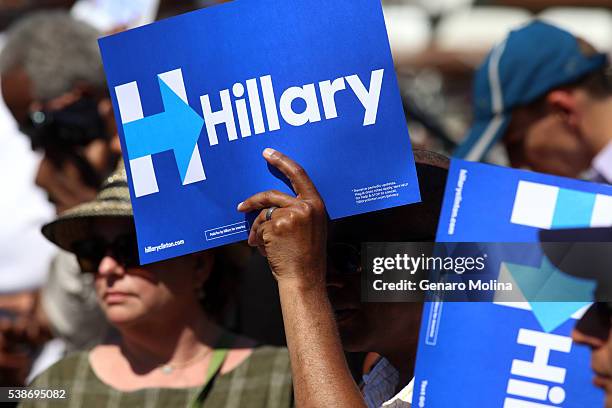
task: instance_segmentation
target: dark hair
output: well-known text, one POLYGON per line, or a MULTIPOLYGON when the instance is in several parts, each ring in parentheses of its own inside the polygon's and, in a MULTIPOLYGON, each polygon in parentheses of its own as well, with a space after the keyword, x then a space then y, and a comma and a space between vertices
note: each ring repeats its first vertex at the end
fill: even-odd
MULTIPOLYGON (((605 66, 584 75, 572 83, 557 88, 580 88, 586 91, 591 96, 595 98, 603 98, 612 94, 612 89, 610 76, 610 67, 606 64, 605 66)), ((578 47, 584 56, 589 57, 598 56, 598 51, 592 45, 581 38, 577 38, 578 47)))
POLYGON ((569 86, 573 88, 579 88, 583 89, 591 96, 595 98, 604 98, 612 95, 612 81, 610 67, 605 67, 588 74, 569 86))

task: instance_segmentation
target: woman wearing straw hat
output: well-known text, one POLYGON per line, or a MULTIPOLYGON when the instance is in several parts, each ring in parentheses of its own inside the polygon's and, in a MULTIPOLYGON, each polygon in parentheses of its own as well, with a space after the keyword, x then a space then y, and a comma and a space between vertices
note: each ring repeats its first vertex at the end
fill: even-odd
MULTIPOLYGON (((284 407, 293 405, 289 360, 285 348, 256 347, 252 340, 230 334, 213 320, 223 294, 219 286, 231 267, 225 264, 227 257, 218 256, 220 250, 203 252, 139 267, 132 212, 125 172, 123 168, 109 178, 95 200, 65 212, 55 221, 43 227, 44 235, 59 246, 76 254, 83 271, 94 273, 98 300, 108 320, 119 331, 118 339, 95 347, 91 351, 68 356, 39 376, 32 384, 33 388, 66 390, 66 399, 50 400, 51 405, 132 407, 136 406, 159 407, 192 406, 216 407, 237 406, 262 407, 284 407)), ((30 406, 35 400, 23 401, 22 406, 30 406)))

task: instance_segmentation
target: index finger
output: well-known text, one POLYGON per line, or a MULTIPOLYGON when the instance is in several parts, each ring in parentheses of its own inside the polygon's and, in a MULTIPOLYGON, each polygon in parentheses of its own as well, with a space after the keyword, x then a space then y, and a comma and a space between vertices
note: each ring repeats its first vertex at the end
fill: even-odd
POLYGON ((289 179, 296 194, 303 198, 320 199, 320 195, 305 170, 296 162, 287 156, 280 152, 270 148, 266 148, 263 152, 263 155, 266 161, 278 169, 289 179))

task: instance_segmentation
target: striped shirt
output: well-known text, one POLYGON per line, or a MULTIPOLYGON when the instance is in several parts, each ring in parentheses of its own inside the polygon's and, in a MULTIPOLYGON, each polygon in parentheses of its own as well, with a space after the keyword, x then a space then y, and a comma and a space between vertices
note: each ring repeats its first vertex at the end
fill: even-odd
POLYGON ((372 369, 369 374, 364 375, 362 392, 369 408, 410 408, 413 391, 413 380, 396 395, 396 391, 399 381, 399 372, 385 358, 381 358, 377 364, 372 369))
MULTIPOLYGON (((59 389, 66 390, 67 399, 61 400, 30 400, 22 402, 18 407, 27 408, 33 407, 48 408, 61 407, 112 408, 135 407, 157 408, 178 407, 189 407, 198 395, 202 387, 182 388, 150 388, 127 392, 117 390, 102 382, 95 374, 90 364, 87 352, 80 352, 67 357, 58 362, 34 380, 30 387, 40 389, 59 389)), ((206 408, 237 408, 241 407, 258 408, 277 408, 294 407, 289 355, 286 349, 266 346, 255 349, 251 355, 236 368, 225 374, 217 376, 205 399, 202 406, 206 408)))

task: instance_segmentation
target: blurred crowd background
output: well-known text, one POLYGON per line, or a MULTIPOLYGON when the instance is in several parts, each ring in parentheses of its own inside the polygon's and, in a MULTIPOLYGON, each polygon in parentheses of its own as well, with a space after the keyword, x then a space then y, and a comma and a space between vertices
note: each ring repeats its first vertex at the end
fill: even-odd
MULTIPOLYGON (((612 0, 383 0, 386 22, 412 140, 414 146, 450 155, 464 136, 471 122, 472 76, 487 53, 512 30, 536 17, 562 27, 592 44, 601 52, 612 53, 612 0)), ((23 349, 14 349, 14 343, 2 329, 14 323, 16 316, 33 316, 40 312, 39 290, 47 283, 49 267, 58 250, 44 239, 40 231, 40 226, 54 218, 57 209, 48 200, 46 193, 35 184, 42 155, 31 148, 31 140, 24 136, 4 104, 0 101, 0 386, 13 385, 30 375, 33 361, 40 361, 41 367, 64 353, 66 346, 49 340, 54 337, 54 329, 35 332, 39 342, 32 347, 37 352, 32 356, 29 344, 23 343, 23 349), (8 353, 3 347, 12 348, 8 353)), ((274 284, 263 257, 248 258, 248 267, 237 290, 241 292, 239 303, 234 304, 227 316, 227 325, 263 342, 283 345, 284 338, 274 284), (241 288, 260 285, 258 293, 241 288), (274 313, 266 313, 266 308, 274 309, 274 313)), ((34 11, 45 9, 71 10, 76 2, 64 0, 0 0, 0 32, 5 31, 14 22, 34 11)), ((163 18, 219 3, 212 0, 171 1, 161 0, 156 18, 163 18)), ((488 160, 504 165, 507 161, 502 150, 497 148, 488 160)), ((95 24, 97 16, 76 13, 78 17, 95 24)), ((33 326, 26 319, 20 332, 32 331, 33 326)), ((0 34, 0 48, 4 42, 4 35, 0 34)))
MULTIPOLYGON (((434 150, 451 151, 463 138, 471 120, 472 79, 474 72, 494 45, 502 41, 510 31, 536 18, 559 26, 592 44, 601 52, 612 53, 612 0, 499 0, 383 0, 387 27, 395 63, 405 101, 413 143, 434 150)), ((502 149, 497 149, 490 160, 505 164, 506 160, 502 149)))

